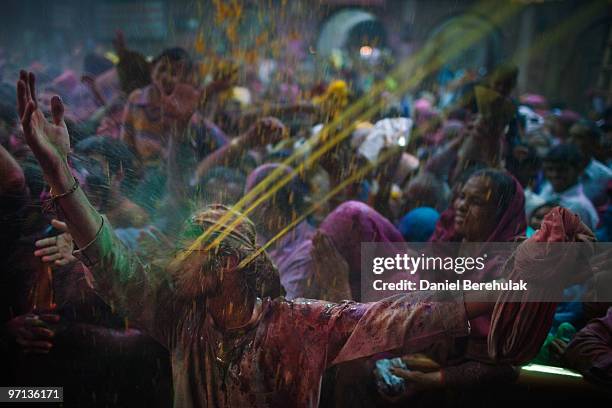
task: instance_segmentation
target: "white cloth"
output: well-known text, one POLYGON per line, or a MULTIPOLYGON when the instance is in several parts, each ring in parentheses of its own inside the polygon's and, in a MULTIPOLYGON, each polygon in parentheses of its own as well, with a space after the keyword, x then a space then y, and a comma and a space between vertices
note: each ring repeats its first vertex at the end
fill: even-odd
POLYGON ((584 193, 592 202, 596 206, 604 204, 607 200, 607 190, 608 184, 612 178, 612 170, 597 160, 592 159, 589 164, 585 169, 583 174, 580 179, 583 186, 584 193))
POLYGON ((358 153, 371 162, 376 161, 382 149, 386 147, 395 146, 405 146, 409 143, 413 122, 410 118, 389 118, 383 119, 375 123, 374 127, 370 130, 364 140, 358 148, 358 153))

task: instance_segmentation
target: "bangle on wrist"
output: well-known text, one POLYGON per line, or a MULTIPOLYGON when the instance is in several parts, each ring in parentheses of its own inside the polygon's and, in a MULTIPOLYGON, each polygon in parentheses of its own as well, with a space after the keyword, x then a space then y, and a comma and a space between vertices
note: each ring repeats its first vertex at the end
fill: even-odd
POLYGON ((67 196, 75 192, 78 188, 80 184, 77 178, 75 176, 73 186, 67 191, 63 193, 59 194, 54 194, 53 190, 50 191, 51 197, 54 200, 62 198, 67 196))

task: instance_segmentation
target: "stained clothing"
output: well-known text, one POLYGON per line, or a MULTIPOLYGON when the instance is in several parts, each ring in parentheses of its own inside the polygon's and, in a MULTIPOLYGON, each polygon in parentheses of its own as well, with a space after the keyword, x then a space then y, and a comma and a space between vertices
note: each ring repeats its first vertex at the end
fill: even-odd
MULTIPOLYGON (((401 250, 403 246, 396 244, 404 241, 403 237, 396 227, 387 219, 370 206, 358 201, 348 201, 343 203, 330 213, 320 225, 319 230, 331 239, 337 251, 347 262, 349 269, 349 284, 351 288, 352 299, 361 300, 361 242, 379 243, 379 248, 384 249, 384 254, 391 256, 401 250)), ((329 271, 334 274, 337 271, 329 271)))
POLYGON ((337 304, 313 300, 293 302, 280 298, 273 300, 267 298, 261 301, 261 312, 256 320, 239 329, 220 331, 206 312, 203 299, 180 298, 164 270, 152 264, 146 265, 119 243, 106 219, 96 239, 76 254, 90 266, 94 276, 96 290, 109 302, 122 310, 171 352, 176 407, 265 407, 269 406, 308 407, 318 405, 322 372, 328 366, 389 350, 405 353, 424 352, 443 362, 456 346, 456 340, 468 336, 469 326, 461 293, 453 296, 425 293, 402 295, 378 302, 363 304, 348 302, 337 304), (448 296, 443 302, 438 296, 448 296))
POLYGON ((563 275, 569 271, 576 276, 583 275, 585 268, 589 268, 589 262, 582 257, 578 245, 566 245, 562 256, 551 250, 552 246, 535 244, 542 243, 581 242, 584 236, 592 236, 592 232, 581 222, 579 217, 564 208, 554 207, 544 218, 540 229, 517 249, 514 255, 513 268, 508 278, 514 280, 526 279, 530 281, 529 295, 523 292, 503 292, 498 300, 492 313, 488 341, 488 355, 497 361, 516 362, 527 362, 536 355, 543 342, 552 323, 557 304, 556 302, 535 302, 529 300, 538 299, 551 299, 558 298, 571 277, 563 275))

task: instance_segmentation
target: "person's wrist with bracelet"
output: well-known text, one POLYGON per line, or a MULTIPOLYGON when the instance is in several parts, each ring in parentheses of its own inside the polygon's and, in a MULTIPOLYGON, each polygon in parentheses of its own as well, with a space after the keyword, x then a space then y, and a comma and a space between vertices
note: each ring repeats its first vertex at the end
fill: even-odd
POLYGON ((72 187, 68 190, 64 192, 59 192, 59 193, 55 191, 51 187, 50 193, 51 197, 53 200, 57 200, 65 197, 73 193, 80 187, 80 183, 76 177, 73 177, 74 181, 72 187))
POLYGON ((59 196, 71 190, 74 185, 75 179, 68 164, 67 159, 63 158, 51 171, 46 171, 47 181, 50 186, 52 197, 59 196))

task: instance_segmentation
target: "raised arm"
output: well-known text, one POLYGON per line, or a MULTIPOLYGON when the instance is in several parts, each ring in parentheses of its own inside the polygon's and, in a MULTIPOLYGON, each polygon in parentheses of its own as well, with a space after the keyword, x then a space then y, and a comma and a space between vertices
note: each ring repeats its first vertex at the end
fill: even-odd
POLYGON ((102 218, 89 202, 82 190, 78 188, 67 162, 67 158, 70 148, 69 135, 63 118, 64 110, 63 104, 58 96, 51 98, 52 122, 47 121, 42 112, 38 108, 35 93, 35 74, 22 71, 17 85, 18 109, 26 141, 41 166, 45 179, 51 188, 51 193, 64 216, 70 232, 79 247, 84 247, 93 241, 102 223, 102 218))
POLYGON ((323 312, 329 317, 328 324, 329 336, 327 352, 328 366, 388 351, 404 354, 422 353, 436 361, 443 363, 449 351, 455 347, 457 339, 467 337, 470 331, 469 320, 462 293, 449 294, 441 293, 412 292, 404 295, 398 295, 377 302, 361 304, 351 302, 339 304, 323 312))
POLYGON ((238 137, 228 144, 224 146, 208 156, 199 163, 196 169, 194 178, 196 183, 211 169, 216 166, 225 165, 236 160, 249 149, 270 143, 276 143, 286 136, 287 131, 283 124, 276 118, 267 117, 259 120, 243 135, 238 137))
POLYGON ((133 254, 124 247, 115 235, 111 227, 90 203, 71 173, 67 160, 70 148, 69 137, 63 118, 64 107, 59 97, 52 97, 52 122, 48 122, 37 106, 35 95, 35 76, 22 71, 18 83, 18 107, 26 141, 40 164, 46 180, 51 188, 51 194, 59 215, 66 224, 68 231, 79 248, 83 260, 90 268, 94 277, 95 290, 108 302, 116 306, 132 320, 136 320, 146 328, 151 328, 159 310, 167 305, 160 298, 165 296, 163 288, 168 286, 162 273, 155 274, 133 254))

